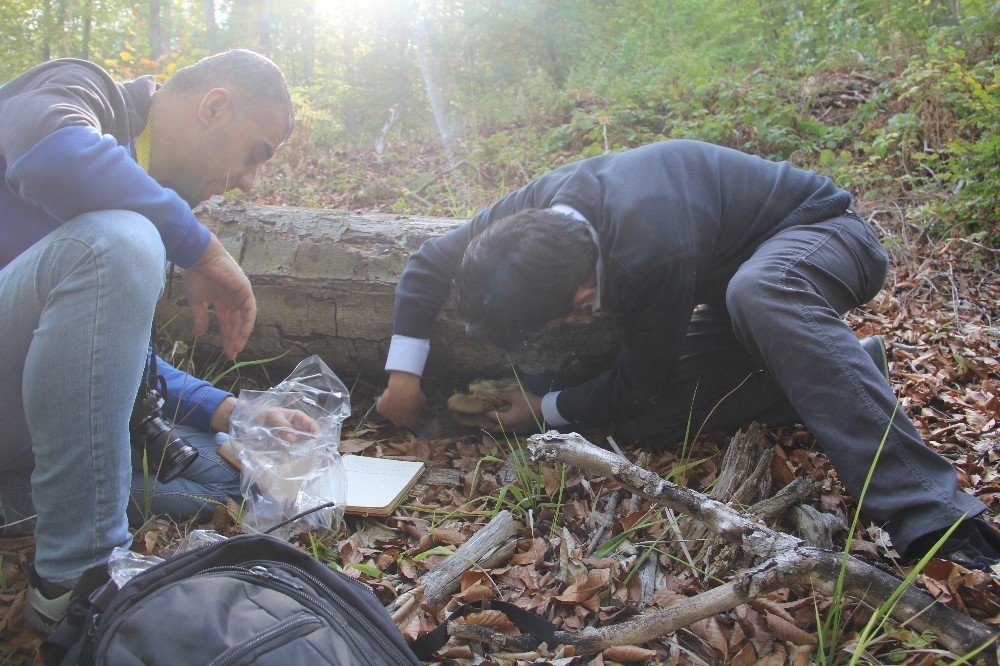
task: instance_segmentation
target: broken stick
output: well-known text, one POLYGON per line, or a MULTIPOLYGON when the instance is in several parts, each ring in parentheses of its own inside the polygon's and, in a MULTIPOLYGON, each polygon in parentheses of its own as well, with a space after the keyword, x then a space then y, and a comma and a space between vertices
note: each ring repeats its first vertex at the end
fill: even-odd
MULTIPOLYGON (((498 566, 510 556, 516 547, 517 524, 508 510, 500 511, 487 525, 480 529, 454 553, 418 579, 418 589, 422 590, 424 604, 436 605, 442 602, 459 587, 462 574, 472 568, 488 568, 498 566)), ((415 591, 411 591, 396 598, 387 608, 389 613, 394 616, 412 597, 415 591)), ((418 605, 412 604, 410 609, 415 610, 418 605)), ((403 612, 400 617, 405 617, 408 613, 403 612)))

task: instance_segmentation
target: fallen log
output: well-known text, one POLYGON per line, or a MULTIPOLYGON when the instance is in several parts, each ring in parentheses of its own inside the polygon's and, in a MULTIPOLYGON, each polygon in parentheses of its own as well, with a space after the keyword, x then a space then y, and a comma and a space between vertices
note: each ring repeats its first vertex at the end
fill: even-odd
MULTIPOLYGON (((422 242, 456 227, 461 220, 378 214, 360 214, 240 203, 226 204, 214 199, 196 210, 200 220, 213 230, 251 279, 258 303, 258 321, 241 358, 259 359, 286 355, 270 367, 279 377, 307 355, 318 354, 349 384, 355 376, 381 378, 391 336, 394 289, 407 260, 422 242)), ((447 305, 437 323, 425 377, 444 379, 449 385, 477 377, 510 376, 512 364, 528 374, 553 370, 574 383, 591 376, 610 364, 621 340, 617 317, 582 315, 545 334, 536 344, 509 352, 466 335, 466 326, 447 305)), ((157 308, 159 322, 168 322, 171 336, 184 340, 190 327, 190 318, 175 274, 157 308)), ((213 333, 198 340, 198 351, 219 351, 219 338, 213 333)))

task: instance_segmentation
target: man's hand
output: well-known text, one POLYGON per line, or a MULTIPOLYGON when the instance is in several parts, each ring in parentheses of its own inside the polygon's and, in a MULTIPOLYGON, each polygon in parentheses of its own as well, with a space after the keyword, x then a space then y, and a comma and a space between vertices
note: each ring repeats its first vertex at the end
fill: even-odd
POLYGON ((243 348, 253 328, 257 309, 255 299, 250 282, 240 267, 213 233, 208 246, 200 259, 183 273, 183 288, 193 313, 192 334, 198 337, 207 331, 210 319, 207 303, 213 304, 219 322, 223 352, 232 361, 243 348))
POLYGON ((388 419, 397 425, 409 428, 413 427, 426 401, 426 397, 420 388, 420 376, 400 371, 394 371, 389 374, 388 386, 376 403, 376 408, 379 414, 388 419))
POLYGON ((505 411, 495 411, 488 414, 490 418, 495 418, 504 431, 511 432, 516 432, 540 428, 543 420, 541 405, 542 398, 533 394, 518 390, 501 392, 496 394, 498 398, 510 403, 510 407, 505 411))
MULTIPOLYGON (((316 421, 301 411, 278 407, 272 407, 267 409, 263 416, 263 424, 277 431, 281 438, 290 443, 294 443, 308 439, 307 435, 319 435, 319 427, 316 421)), ((238 401, 233 397, 226 397, 217 408, 211 419, 210 426, 213 431, 220 432, 229 432, 231 423, 231 415, 238 401)))
POLYGON ((311 417, 298 410, 276 407, 268 409, 264 416, 264 424, 273 430, 280 437, 289 443, 297 443, 310 439, 310 435, 319 435, 319 426, 311 417))

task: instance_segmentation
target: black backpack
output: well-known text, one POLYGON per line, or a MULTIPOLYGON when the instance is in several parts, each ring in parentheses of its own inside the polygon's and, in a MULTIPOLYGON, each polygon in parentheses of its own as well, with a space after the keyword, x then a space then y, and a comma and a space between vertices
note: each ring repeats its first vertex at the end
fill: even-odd
POLYGON ((420 664, 377 597, 365 585, 330 569, 285 541, 265 535, 238 536, 179 555, 142 572, 118 590, 112 581, 71 604, 66 623, 41 646, 45 664, 161 664, 165 665, 210 664, 214 666, 241 664, 288 666, 303 664, 420 664))

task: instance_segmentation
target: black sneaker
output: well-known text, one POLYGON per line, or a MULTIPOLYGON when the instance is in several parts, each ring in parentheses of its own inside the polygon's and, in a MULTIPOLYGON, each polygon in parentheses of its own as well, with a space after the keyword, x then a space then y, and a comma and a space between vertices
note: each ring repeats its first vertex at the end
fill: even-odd
POLYGON ((889 376, 889 367, 887 349, 881 336, 876 335, 864 338, 860 340, 860 344, 873 360, 883 376, 888 380, 889 376))
MULTIPOLYGON (((992 566, 1000 563, 1000 533, 985 519, 978 517, 964 521, 942 545, 936 553, 935 557, 948 560, 970 569, 978 569, 989 573, 992 566)), ((907 558, 915 562, 927 552, 946 530, 939 530, 919 538, 907 550, 907 558)))
POLYGON ((23 614, 25 628, 46 636, 52 633, 65 616, 70 600, 72 589, 46 581, 39 576, 32 567, 29 573, 29 581, 23 614))

